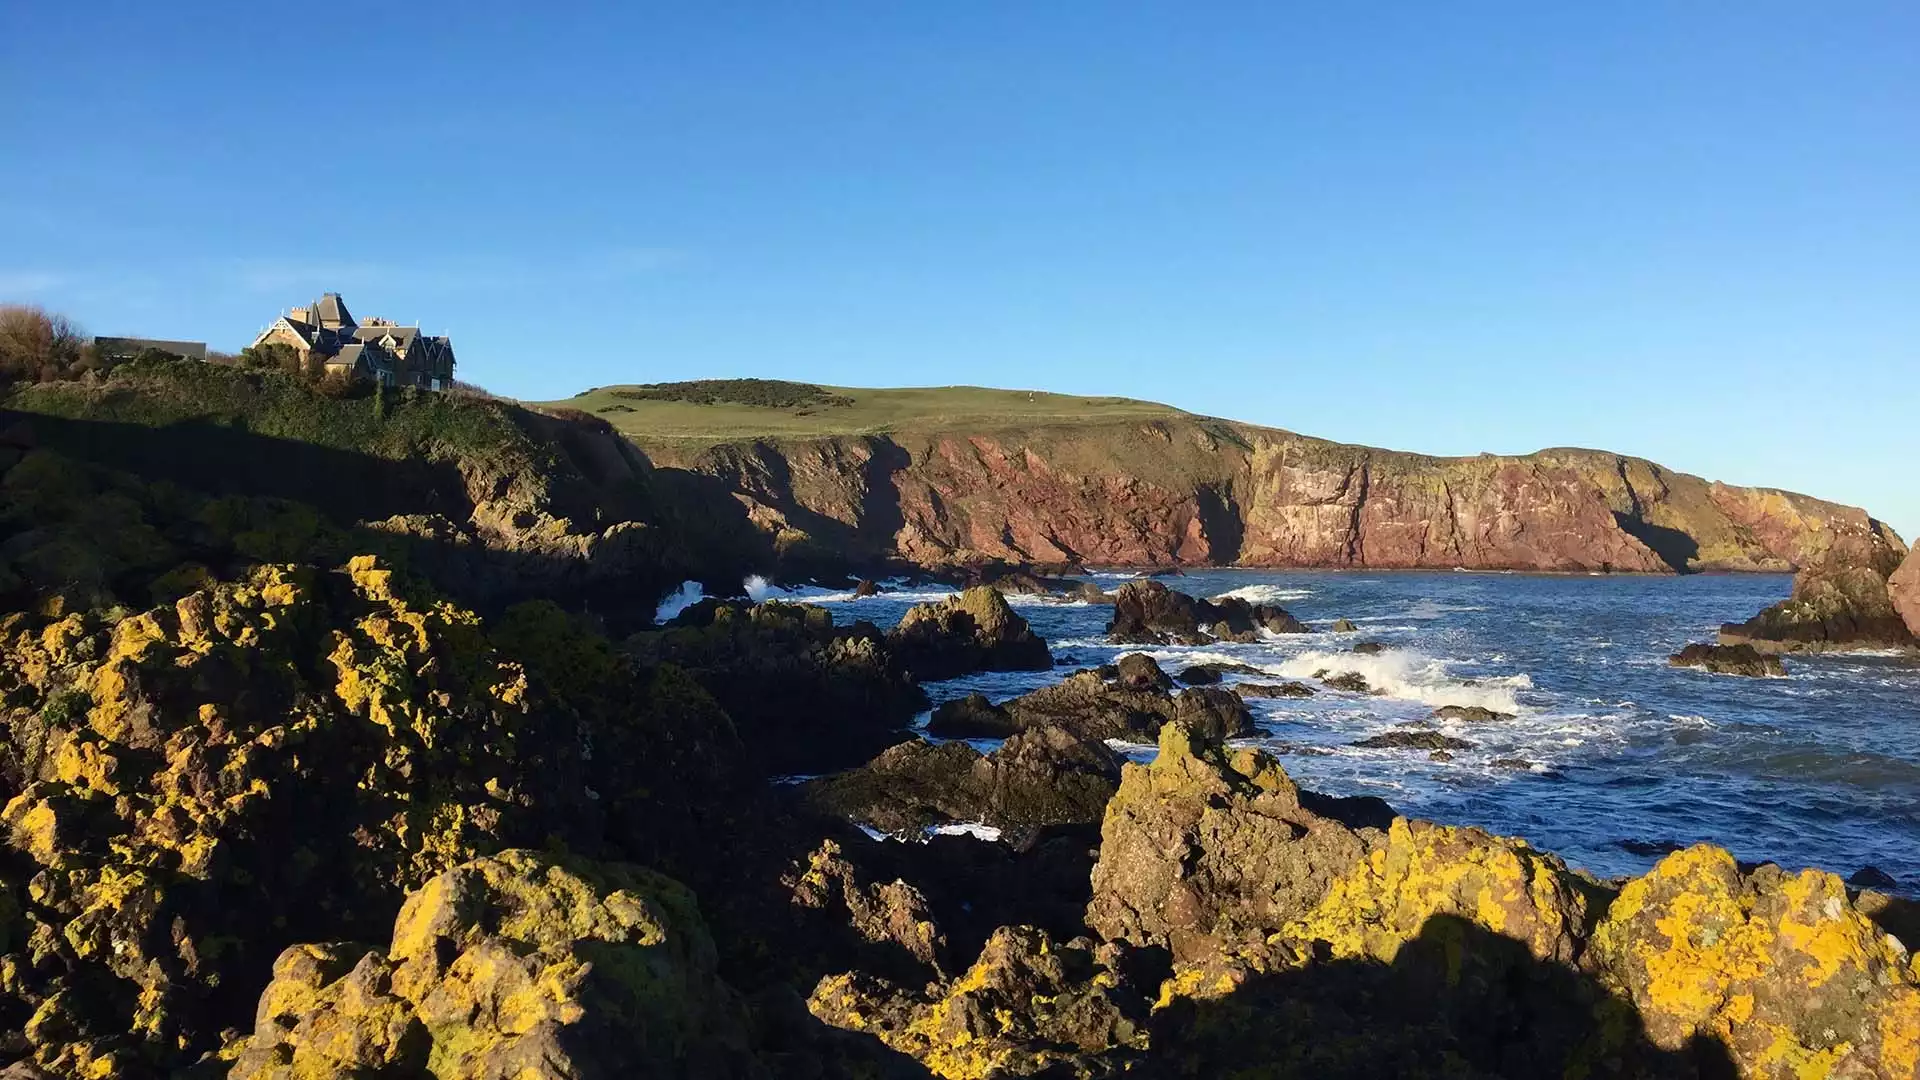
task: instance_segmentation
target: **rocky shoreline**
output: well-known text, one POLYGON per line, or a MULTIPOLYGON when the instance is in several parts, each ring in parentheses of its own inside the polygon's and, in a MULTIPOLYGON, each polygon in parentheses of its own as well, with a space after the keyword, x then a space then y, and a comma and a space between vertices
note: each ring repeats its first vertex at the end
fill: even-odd
MULTIPOLYGON (((1880 878, 1742 864, 1708 844, 1672 851, 1642 876, 1601 880, 1515 838, 1405 817, 1379 801, 1302 790, 1272 754, 1231 744, 1250 729, 1247 698, 1367 692, 1365 676, 1333 663, 1310 680, 1264 683, 1217 661, 1171 670, 1136 652, 1011 699, 967 701, 944 721, 994 747, 923 738, 924 681, 983 670, 1036 671, 1054 663, 1047 645, 992 586, 915 608, 898 626, 846 625, 808 604, 704 599, 661 626, 647 617, 679 573, 719 580, 758 565, 752 548, 702 550, 717 522, 594 457, 596 443, 481 405, 432 416, 448 472, 404 493, 433 493, 453 527, 393 531, 272 491, 219 489, 177 462, 83 455, 101 440, 40 428, 0 451, 0 708, 0 1077, 16 1080, 741 1078, 1102 1076, 1909 1077, 1920 1075, 1920 914, 1880 878), (479 431, 570 479, 446 513, 503 478, 474 459, 479 431), (634 495, 620 520, 557 513, 594 485, 634 495), (508 556, 546 560, 531 598, 501 568, 508 556), (1121 759, 1114 738, 1154 745, 1150 765, 1121 759)), ((1108 632, 1120 641, 1230 641, 1304 626, 1278 606, 1193 598, 1151 580, 1115 590, 1108 632)), ((1437 731, 1411 724, 1404 750, 1444 755, 1437 731)), ((1498 724, 1502 714, 1455 705, 1449 723, 1498 724)), ((1001 574, 1006 589, 1051 586, 1001 574)))

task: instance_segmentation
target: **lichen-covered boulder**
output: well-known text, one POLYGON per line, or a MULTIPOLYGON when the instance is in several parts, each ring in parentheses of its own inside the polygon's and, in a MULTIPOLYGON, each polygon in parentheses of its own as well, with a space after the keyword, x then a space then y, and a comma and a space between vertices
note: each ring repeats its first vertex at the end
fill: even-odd
POLYGON ((939 681, 978 671, 1048 670, 1053 664, 1046 642, 1033 633, 1026 620, 1011 608, 1000 591, 990 586, 973 586, 946 600, 914 605, 888 637, 889 650, 921 681, 939 681))
POLYGON ((1146 1046, 1146 1003, 1126 983, 1115 947, 1094 945, 1082 939, 1061 946, 1041 931, 1025 927, 1003 927, 994 933, 973 965, 959 978, 916 993, 855 973, 825 976, 816 987, 807 1005, 815 1017, 834 1027, 873 1034, 889 1046, 912 1057, 941 1080, 990 1080, 998 1077, 1087 1075, 1084 1069, 1098 1067, 1105 1076, 1146 1046))
POLYGON ((1189 959, 1247 940, 1258 940, 1313 908, 1332 884, 1366 853, 1370 841, 1361 833, 1304 809, 1297 787, 1271 757, 1257 750, 1227 751, 1176 723, 1161 727, 1158 755, 1150 766, 1126 765, 1118 791, 1107 806, 1086 922, 1105 938, 1169 948, 1176 959, 1189 959))
POLYGON ((638 868, 511 850, 463 864, 432 879, 406 898, 386 953, 333 946, 293 946, 275 963, 274 981, 263 994, 255 1027, 229 1074, 236 1080, 329 1076, 381 1070, 452 1080, 587 1080, 592 1077, 748 1077, 760 1075, 747 1049, 743 1010, 715 971, 714 950, 690 893, 669 878, 638 868))
POLYGON ((1654 1043, 1671 1049, 1703 1035, 1724 1043, 1743 1076, 1775 1080, 1808 1077, 1913 1077, 1920 1074, 1920 976, 1904 946, 1855 908, 1840 878, 1814 869, 1791 874, 1769 864, 1745 875, 1724 849, 1702 845, 1671 854, 1647 874, 1626 884, 1595 929, 1582 964, 1633 1004, 1654 1043))

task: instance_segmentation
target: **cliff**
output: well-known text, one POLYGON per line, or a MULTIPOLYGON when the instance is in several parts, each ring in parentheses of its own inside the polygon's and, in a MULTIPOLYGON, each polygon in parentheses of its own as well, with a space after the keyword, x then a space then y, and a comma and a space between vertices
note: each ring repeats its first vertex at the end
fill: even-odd
POLYGON ((865 390, 756 383, 744 394, 746 381, 595 390, 568 403, 604 417, 661 463, 710 477, 742 501, 754 523, 788 554, 827 551, 938 566, 997 560, 1038 563, 1496 569, 1661 572, 1713 570, 1786 571, 1837 555, 1879 560, 1905 553, 1899 536, 1863 511, 1784 491, 1718 484, 1638 458, 1595 450, 1555 449, 1517 456, 1437 457, 1344 444, 1132 401, 973 389, 865 390))

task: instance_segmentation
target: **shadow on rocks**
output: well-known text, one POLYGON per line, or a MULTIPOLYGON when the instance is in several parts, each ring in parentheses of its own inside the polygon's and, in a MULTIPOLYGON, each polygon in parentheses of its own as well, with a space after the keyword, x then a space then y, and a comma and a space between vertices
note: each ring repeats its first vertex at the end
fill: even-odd
POLYGON ((1534 958, 1524 944, 1453 916, 1435 915, 1389 964, 1364 959, 1339 961, 1305 957, 1266 974, 1218 974, 1219 995, 1176 999, 1155 1013, 1152 1036, 1154 1066, 1147 1075, 1165 1078, 1257 1075, 1263 1077, 1508 1077, 1568 1076, 1716 1080, 1738 1075, 1730 1055, 1719 1040, 1697 1037, 1680 1050, 1664 1050, 1650 1041, 1635 1009, 1580 971, 1534 958))

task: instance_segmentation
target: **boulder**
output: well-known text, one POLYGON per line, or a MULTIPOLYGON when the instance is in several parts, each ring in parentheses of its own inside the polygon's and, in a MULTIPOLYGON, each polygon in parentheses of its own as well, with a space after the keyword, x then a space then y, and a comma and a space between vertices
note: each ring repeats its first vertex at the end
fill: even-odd
POLYGON ((1052 723, 1091 740, 1152 741, 1166 722, 1185 723, 1215 738, 1233 738, 1252 734, 1256 730, 1250 713, 1235 693, 1211 687, 1192 687, 1175 694, 1169 692, 1172 682, 1151 658, 1141 654, 1127 654, 1112 668, 1077 673, 1060 682, 1008 701, 1003 707, 1017 725, 1029 728, 1052 723))
POLYGON ((1189 666, 1181 670, 1176 677, 1177 681, 1190 685, 1216 685, 1225 675, 1264 676, 1266 672, 1253 666, 1237 663, 1208 662, 1189 666))
POLYGON ((1331 689, 1357 693, 1367 693, 1371 691, 1371 686, 1363 675, 1357 672, 1345 672, 1322 678, 1323 684, 1331 689))
POLYGON ((927 727, 927 734, 939 738, 980 739, 1004 738, 1021 730, 1021 726, 1002 708, 991 703, 985 695, 975 692, 964 697, 943 702, 934 709, 927 727))
POLYGON ((1335 620, 1331 628, 1332 632, 1339 633, 1353 633, 1358 631, 1358 627, 1350 620, 1343 617, 1335 620))
POLYGON ((1107 939, 1170 949, 1175 959, 1190 959, 1245 941, 1257 941, 1317 905, 1330 883, 1363 857, 1369 843, 1355 830, 1303 808, 1298 790, 1271 756, 1256 750, 1226 751, 1218 742, 1198 737, 1179 724, 1162 727, 1158 754, 1151 766, 1125 765, 1119 790, 1107 805, 1086 924, 1107 939))
POLYGON ((1433 731, 1394 730, 1351 743, 1355 747, 1382 749, 1413 749, 1435 751, 1446 751, 1472 749, 1476 744, 1433 731))
POLYGON ((1232 689, 1244 698, 1286 699, 1311 697, 1316 693, 1312 688, 1302 683, 1290 682, 1275 684, 1245 683, 1236 684, 1232 689))
POLYGON ((876 582, 870 579, 860 579, 852 591, 855 598, 866 598, 875 596, 880 594, 881 588, 876 582))
POLYGON ((1446 705, 1435 710, 1429 717, 1434 720, 1454 720, 1475 723, 1502 721, 1514 719, 1514 714, 1500 712, 1481 706, 1446 705))
POLYGON ((1152 658, 1144 654, 1130 653, 1119 658, 1115 663, 1116 679, 1126 689, 1137 691, 1170 690, 1173 682, 1152 658))
POLYGON ((889 650, 920 681, 940 681, 979 671, 1049 670, 1053 663, 1045 642, 1032 632, 1025 619, 1011 609, 999 591, 989 586, 974 586, 946 600, 913 606, 888 637, 889 650))
POLYGON ((1718 1040, 1743 1076, 1912 1076, 1920 1074, 1920 977, 1904 947, 1854 906, 1840 878, 1814 869, 1792 874, 1768 864, 1745 874, 1726 851, 1702 844, 1667 856, 1646 875, 1627 883, 1595 928, 1581 964, 1634 1007, 1653 1044, 1675 1050, 1703 1037, 1718 1040))
POLYGON ((809 803, 821 811, 895 835, 916 838, 935 825, 978 822, 1015 834, 1008 839, 1020 840, 1047 826, 1097 823, 1119 780, 1121 759, 1105 745, 1044 724, 1018 732, 987 756, 962 743, 931 744, 915 741, 893 747, 862 767, 808 782, 801 788, 809 803))
POLYGON ((1148 1002, 1128 981, 1119 948, 1079 939, 1061 944, 1034 928, 1009 926, 996 930, 968 971, 960 978, 913 991, 854 972, 823 977, 808 1000, 808 1010, 826 1025, 870 1035, 925 1066, 925 1075, 953 1078, 1102 1075, 1124 1068, 1147 1044, 1148 1002))
POLYGON ((1695 668, 1711 673, 1755 677, 1784 677, 1786 673, 1784 664, 1778 656, 1760 651, 1747 644, 1729 645, 1716 645, 1696 643, 1685 646, 1680 652, 1669 657, 1669 666, 1695 668))
POLYGON ((1235 596, 1212 600, 1198 599, 1170 589, 1156 580, 1126 582, 1114 595, 1114 613, 1107 630, 1110 641, 1126 644, 1201 644, 1210 640, 1257 641, 1262 631, 1277 633, 1305 633, 1307 628, 1279 606, 1252 604, 1235 596))
POLYGON ((230 1075, 236 1080, 371 1073, 530 1080, 605 1077, 752 1077, 760 1074, 749 1050, 744 1009, 715 972, 715 952, 691 894, 672 879, 635 867, 514 850, 459 865, 407 896, 386 951, 346 945, 296 945, 282 952, 230 1075))
POLYGON ((1812 652, 1861 648, 1915 648, 1916 639, 1895 603, 1887 572, 1891 567, 1873 563, 1829 562, 1802 569, 1795 577, 1790 598, 1768 608, 1744 623, 1722 625, 1717 639, 1724 645, 1746 645, 1763 652, 1812 652))
POLYGON ((1240 697, 1230 691, 1212 687, 1196 687, 1184 690, 1176 696, 1174 722, 1185 726, 1199 736, 1215 740, 1225 740, 1253 735, 1256 730, 1251 714, 1240 697))
POLYGON ((1909 551, 1900 565, 1888 579, 1888 589, 1891 602, 1903 621, 1910 635, 1920 640, 1920 547, 1909 551))
POLYGON ((1350 651, 1356 654, 1365 655, 1377 655, 1386 651, 1387 647, 1384 643, 1373 641, 1356 643, 1350 651))

